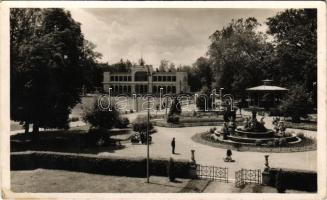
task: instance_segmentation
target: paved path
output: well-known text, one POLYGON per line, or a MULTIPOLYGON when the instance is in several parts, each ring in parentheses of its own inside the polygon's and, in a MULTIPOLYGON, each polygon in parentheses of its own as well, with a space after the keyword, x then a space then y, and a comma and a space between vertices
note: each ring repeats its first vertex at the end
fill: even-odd
MULTIPOLYGON (((153 139, 153 144, 150 145, 150 157, 156 157, 169 158, 169 157, 186 159, 190 159, 191 155, 190 150, 193 149, 196 151, 195 156, 197 163, 205 165, 212 165, 224 167, 229 167, 229 178, 234 178, 234 172, 242 168, 253 169, 264 169, 264 155, 268 153, 252 152, 241 152, 233 151, 233 158, 237 161, 234 163, 227 163, 223 162, 223 156, 225 158, 226 150, 205 145, 194 142, 191 138, 194 134, 208 130, 211 126, 202 126, 200 127, 172 128, 157 127, 158 132, 152 135, 153 139), (176 153, 174 156, 171 152, 170 142, 174 136, 176 139, 176 153)), ((317 155, 316 151, 311 151, 307 152, 281 153, 269 153, 270 157, 270 167, 278 167, 298 169, 316 170, 317 168, 316 159, 317 155)), ((126 148, 115 151, 115 153, 102 152, 101 155, 121 156, 134 157, 142 155, 146 156, 146 145, 134 145, 127 142, 126 148)))

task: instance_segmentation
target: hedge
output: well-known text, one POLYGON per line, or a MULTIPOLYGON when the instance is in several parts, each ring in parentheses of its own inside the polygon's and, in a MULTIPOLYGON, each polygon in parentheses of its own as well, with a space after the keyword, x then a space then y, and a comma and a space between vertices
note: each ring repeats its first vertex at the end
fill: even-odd
MULTIPOLYGON (((49 152, 17 152, 15 153, 11 153, 11 170, 31 170, 39 168, 74 171, 108 175, 113 175, 137 177, 146 177, 146 158, 142 157, 131 158, 119 157, 102 157, 90 155, 65 153, 49 152)), ((168 176, 167 169, 169 161, 168 159, 150 159, 150 175, 163 176, 168 176)), ((191 162, 186 160, 175 160, 175 169, 176 177, 183 178, 191 178, 190 168, 191 170, 191 162)))
POLYGON ((279 168, 271 168, 269 172, 270 174, 270 181, 268 185, 275 187, 276 181, 276 177, 278 173, 279 170, 282 169, 283 183, 287 190, 288 189, 292 189, 311 192, 316 192, 317 190, 317 172, 313 171, 302 170, 298 170, 279 168))

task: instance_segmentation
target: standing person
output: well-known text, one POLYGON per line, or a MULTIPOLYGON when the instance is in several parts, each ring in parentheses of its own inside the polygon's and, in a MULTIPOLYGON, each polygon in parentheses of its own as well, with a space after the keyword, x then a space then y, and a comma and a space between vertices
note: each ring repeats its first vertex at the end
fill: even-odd
POLYGON ((173 138, 171 142, 172 152, 172 154, 175 154, 175 138, 173 138))

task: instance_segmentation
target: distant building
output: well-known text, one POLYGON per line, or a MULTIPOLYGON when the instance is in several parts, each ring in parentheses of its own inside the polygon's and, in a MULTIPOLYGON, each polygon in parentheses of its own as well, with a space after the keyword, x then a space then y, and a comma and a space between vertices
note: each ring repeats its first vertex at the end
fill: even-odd
POLYGON ((168 94, 166 93, 177 94, 182 93, 189 92, 188 79, 187 72, 179 71, 173 71, 165 72, 154 70, 152 66, 133 66, 129 72, 113 72, 105 71, 104 73, 103 88, 106 94, 109 92, 109 88, 112 88, 111 91, 114 94, 147 94, 145 93, 159 94, 161 89, 162 94, 168 94), (148 78, 147 80, 148 67, 150 73, 149 80, 150 86, 148 89, 148 78))

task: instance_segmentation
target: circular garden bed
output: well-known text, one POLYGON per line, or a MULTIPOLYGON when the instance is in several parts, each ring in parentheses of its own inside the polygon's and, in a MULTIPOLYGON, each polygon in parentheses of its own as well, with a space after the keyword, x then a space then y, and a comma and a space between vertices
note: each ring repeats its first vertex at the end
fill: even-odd
POLYGON ((254 144, 240 143, 234 142, 230 140, 223 140, 218 137, 216 138, 215 139, 211 137, 211 133, 208 131, 209 132, 204 132, 195 134, 192 138, 193 141, 210 146, 226 149, 231 149, 239 151, 246 151, 261 152, 284 153, 295 152, 312 151, 317 149, 316 142, 317 141, 313 138, 304 137, 298 138, 301 140, 295 143, 288 143, 281 146, 278 145, 274 146, 269 146, 265 144, 260 144, 259 146, 254 144))

